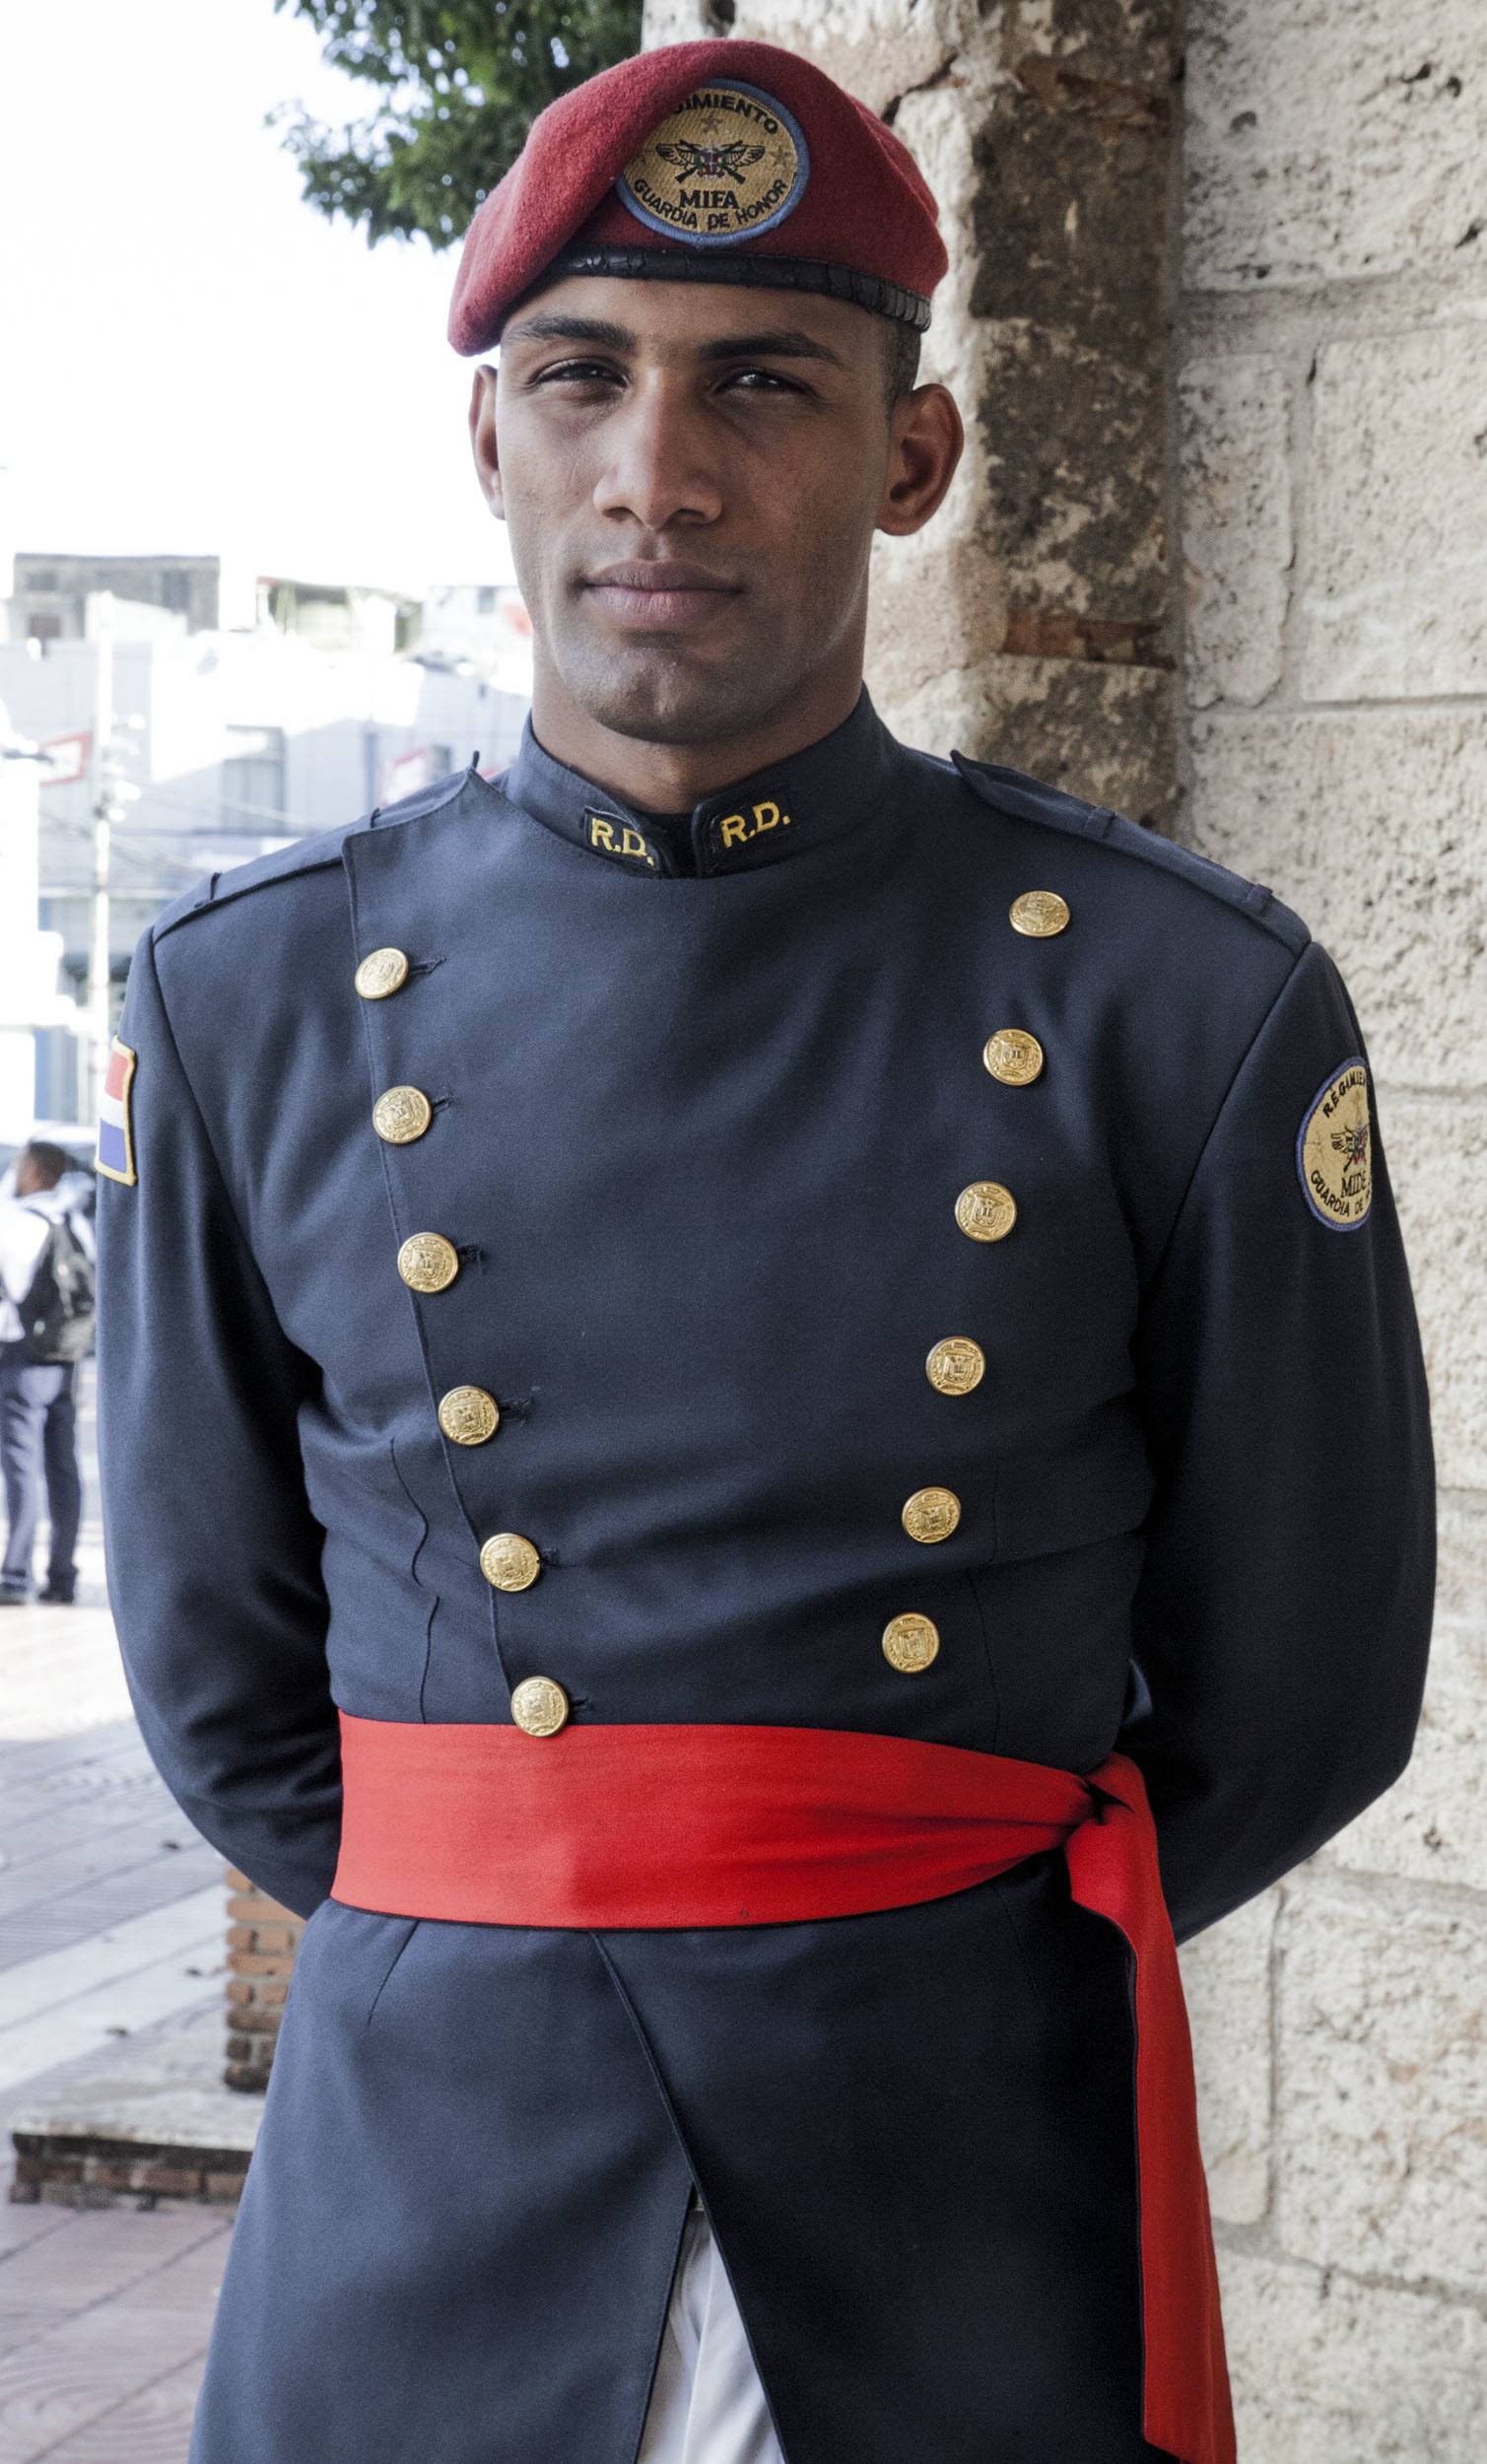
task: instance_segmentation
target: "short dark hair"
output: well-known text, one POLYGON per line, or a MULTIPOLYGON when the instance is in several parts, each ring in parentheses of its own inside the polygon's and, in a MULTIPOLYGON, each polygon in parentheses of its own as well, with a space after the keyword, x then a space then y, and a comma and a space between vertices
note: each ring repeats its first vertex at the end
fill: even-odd
POLYGON ((32 1139, 26 1143, 18 1160, 28 1160, 41 1179, 44 1187, 55 1187, 65 1173, 73 1168, 70 1158, 60 1146, 48 1140, 32 1139))
POLYGON ((890 413, 902 397, 912 389, 916 382, 921 341, 920 331, 899 318, 884 317, 883 370, 885 406, 890 413))

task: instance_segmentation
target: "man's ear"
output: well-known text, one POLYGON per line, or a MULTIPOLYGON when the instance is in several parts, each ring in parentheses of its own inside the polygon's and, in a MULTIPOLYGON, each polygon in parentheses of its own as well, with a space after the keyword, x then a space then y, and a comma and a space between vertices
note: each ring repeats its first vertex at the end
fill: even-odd
POLYGON ((496 409, 497 395, 497 370, 483 363, 475 369, 469 411, 469 425, 472 450, 478 482, 490 510, 499 518, 505 519, 504 497, 498 455, 496 409))
POLYGON ((924 526, 944 499, 966 446, 964 428, 954 397, 942 383, 930 382, 917 386, 895 407, 892 420, 891 451, 875 527, 893 535, 910 535, 924 526))

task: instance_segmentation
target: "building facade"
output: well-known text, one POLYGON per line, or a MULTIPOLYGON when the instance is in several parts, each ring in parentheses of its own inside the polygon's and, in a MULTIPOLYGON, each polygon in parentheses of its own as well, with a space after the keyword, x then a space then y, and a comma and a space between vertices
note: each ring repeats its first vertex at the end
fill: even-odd
MULTIPOLYGON (((94 813, 99 782, 92 754, 101 701, 111 710, 112 764, 122 795, 109 856, 109 943, 115 1018, 136 938, 158 909, 202 874, 341 822, 475 759, 486 772, 512 757, 529 698, 498 687, 468 659, 455 663, 393 650, 390 595, 299 591, 298 613, 317 609, 307 628, 288 629, 269 619, 242 631, 193 626, 190 610, 103 597, 92 586, 98 572, 127 561, 73 559, 85 587, 76 606, 56 592, 67 630, 54 635, 20 632, 36 613, 32 558, 19 556, 12 640, 0 643, 0 699, 19 737, 66 750, 59 775, 40 784, 34 926, 54 936, 58 993, 85 998, 93 925, 94 813)), ((36 1018, 34 1115, 63 1122, 92 1118, 87 1035, 36 1018)), ((221 576, 190 575, 200 607, 216 607, 221 576)))

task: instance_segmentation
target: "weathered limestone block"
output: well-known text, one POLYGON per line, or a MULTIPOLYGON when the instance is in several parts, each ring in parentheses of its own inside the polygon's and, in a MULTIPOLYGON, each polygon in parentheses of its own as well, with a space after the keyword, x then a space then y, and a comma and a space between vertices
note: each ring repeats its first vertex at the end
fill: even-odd
POLYGON ((802 5, 802 0, 749 0, 729 11, 726 24, 710 0, 645 0, 644 46, 724 36, 777 43, 813 60, 881 114, 895 97, 931 79, 948 59, 978 37, 975 0, 918 0, 910 8, 901 0, 825 0, 818 9, 802 5))
POLYGON ((1201 710, 1219 702, 1252 707, 1264 701, 1280 682, 1294 549, 1290 509, 1290 398, 1286 372, 1266 359, 1240 356, 1191 362, 1179 381, 1185 618, 1184 682, 1188 705, 1201 710))
POLYGON ((920 377, 949 385, 973 431, 948 496, 929 525, 912 538, 874 538, 865 667, 870 691, 886 722, 899 733, 910 708, 919 711, 932 732, 918 739, 938 753, 948 749, 952 711, 935 712, 935 688, 1005 635, 1008 594, 975 442, 971 407, 986 395, 990 336, 968 312, 975 268, 970 249, 970 222, 977 174, 971 124, 960 90, 943 86, 909 98, 896 122, 935 188, 952 264, 936 295, 934 317, 921 345, 920 377))
POLYGON ((1482 1192, 1487 1183, 1487 1100, 1410 1095, 1387 1089, 1378 1100, 1420 1321, 1428 1375, 1439 1480, 1447 1488, 1487 1488, 1487 1320, 1482 1308, 1484 1244, 1482 1192))
POLYGON ((892 97, 925 81, 950 52, 994 71, 1011 71, 1027 57, 1050 60, 1094 83, 1159 84, 1173 73, 1173 0, 826 0, 814 9, 801 0, 742 0, 722 21, 713 0, 645 0, 645 45, 722 35, 777 42, 818 60, 879 112, 892 97))
POLYGON ((1170 664, 1162 358, 1159 352, 1098 350, 1029 309, 988 326, 984 385, 977 407, 981 484, 987 490, 991 543, 1006 576, 1010 622, 1004 648, 1057 650, 1058 641, 1048 620, 1070 616, 1095 620, 1068 637, 1077 656, 1084 636, 1097 654, 1111 644, 1117 658, 1170 664))
POLYGON ((1200 2137, 1213 2216, 1229 2223, 1253 2223, 1265 2217, 1269 2196, 1271 2082, 1270 1951, 1279 1894, 1271 1888, 1182 1947, 1180 1960, 1191 2027, 1198 2087, 1200 2137))
POLYGON ((1415 1879, 1426 1883, 1452 1882, 1487 1891, 1487 1794, 1481 1783, 1487 1746, 1487 1658, 1481 1628, 1437 1617, 1424 1702, 1411 1762, 1400 1779, 1331 1842, 1332 1857, 1340 1866, 1415 1879))
POLYGON ((1487 1496, 1472 1491, 1445 1491, 1439 1496, 1437 1608, 1422 1719, 1412 1759, 1398 1783, 1330 1842, 1329 1855, 1340 1866, 1487 1890, 1487 1794, 1482 1787, 1484 1705, 1487 1701, 1487 1496))
POLYGON ((1174 64, 1174 21, 1170 0, 1005 0, 1000 10, 985 10, 985 17, 999 34, 1001 57, 1010 68, 1028 54, 1050 59, 1092 81, 1111 81, 1146 87, 1158 86, 1170 79, 1174 64))
POLYGON ((1163 286, 1171 117, 1166 88, 1092 90, 1059 68, 1027 60, 995 94, 975 139, 980 172, 972 228, 977 269, 970 313, 996 329, 996 349, 979 410, 980 453, 999 555, 1007 569, 1013 611, 1074 614, 1150 629, 1138 656, 1168 650, 1165 376, 1167 353, 1163 286))
POLYGON ((1438 1618, 1470 1631, 1477 1639, 1471 1647, 1480 1665, 1483 1685, 1487 1688, 1487 1496, 1480 1492, 1442 1490, 1438 1502, 1438 1533, 1439 1544, 1437 1606, 1438 1618))
POLYGON ((896 704, 891 723, 903 740, 943 755, 953 746, 977 758, 1006 763, 1141 820, 1168 827, 1172 810, 1172 678, 1165 673, 1127 664, 1003 656, 975 657, 896 704))
POLYGON ((1479 278, 1487 238, 1487 20, 1474 0, 1188 0, 1185 97, 1185 284, 1191 291, 1266 289, 1396 272, 1479 278))
POLYGON ((1487 809, 1487 713, 1463 708, 1413 712, 1235 716, 1216 713, 1195 721, 1189 733, 1192 781, 1178 836, 1198 851, 1273 887, 1331 951, 1348 981, 1378 1079, 1415 1087, 1463 1088, 1487 1084, 1487 873, 1481 854, 1482 813, 1487 809))
MULTIPOLYGON (((1327 345, 1318 355, 1307 492, 1308 568, 1302 604, 1302 695, 1309 702, 1487 693, 1487 345, 1480 315, 1458 323, 1327 345)), ((1484 20, 1481 81, 1487 86, 1487 24, 1484 20)))
POLYGON ((1487 2448, 1487 2323, 1475 2310, 1401 2290, 1359 2285, 1337 2271, 1279 2263, 1264 2256, 1221 2249, 1219 2267, 1242 2464, 1476 2464, 1487 2448))
POLYGON ((1466 1893, 1418 1898, 1381 1884, 1370 1888, 1315 1870, 1288 1887, 1277 1929, 1278 2065, 1276 2235, 1285 2254, 1346 2269, 1487 2293, 1487 2119, 1482 2094, 1484 2038, 1487 2034, 1487 1907, 1466 1893))

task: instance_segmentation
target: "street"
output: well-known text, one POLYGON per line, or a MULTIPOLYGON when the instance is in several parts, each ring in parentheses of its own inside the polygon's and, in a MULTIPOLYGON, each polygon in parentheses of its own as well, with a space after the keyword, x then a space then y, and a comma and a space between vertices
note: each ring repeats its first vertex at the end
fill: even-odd
MULTIPOLYGON (((79 1430, 85 1505, 76 1607, 30 1605, 0 1613, 0 2147, 7 2195, 0 2207, 0 2464, 181 2464, 230 2230, 230 2212, 205 2205, 147 2212, 128 2202, 101 2208, 10 2201, 13 2117, 115 2044, 153 2030, 165 2037, 223 1997, 225 1920, 221 1860, 174 1808, 150 1765, 132 1719, 105 1596, 94 1434, 94 1360, 81 1370, 79 1430)), ((35 1551, 37 1579, 45 1577, 45 1522, 35 1551)))

